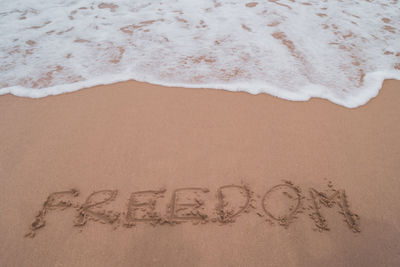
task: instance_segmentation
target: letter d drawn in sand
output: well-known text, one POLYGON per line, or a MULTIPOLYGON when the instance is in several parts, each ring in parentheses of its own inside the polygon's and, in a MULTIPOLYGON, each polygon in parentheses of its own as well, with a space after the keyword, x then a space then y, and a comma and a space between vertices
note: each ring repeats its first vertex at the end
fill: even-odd
MULTIPOLYGON (((235 218, 238 216, 249 207, 251 196, 249 191, 247 187, 243 186, 235 185, 226 185, 220 187, 217 191, 218 204, 216 205, 216 209, 217 217, 218 221, 223 223, 234 222, 235 218), (233 193, 235 190, 240 196, 238 197, 244 197, 242 203, 235 203, 239 201, 236 201, 234 203, 230 203, 228 199, 227 193, 229 192, 233 193)), ((237 196, 235 194, 236 198, 231 200, 232 201, 237 200, 237 196)))

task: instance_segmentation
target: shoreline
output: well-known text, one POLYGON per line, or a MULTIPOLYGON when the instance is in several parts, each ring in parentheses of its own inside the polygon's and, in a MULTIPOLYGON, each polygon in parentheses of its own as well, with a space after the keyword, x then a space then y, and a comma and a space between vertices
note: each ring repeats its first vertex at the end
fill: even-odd
MULTIPOLYGON (((226 84, 215 84, 202 86, 187 84, 167 84, 155 81, 154 83, 132 79, 126 79, 122 76, 118 78, 109 78, 107 83, 101 84, 91 81, 79 82, 39 89, 25 88, 18 86, 4 88, 0 88, 0 96, 9 94, 14 96, 26 98, 37 99, 46 97, 72 93, 95 87, 112 86, 116 84, 133 83, 171 88, 181 88, 207 90, 214 90, 230 92, 246 93, 252 95, 266 94, 275 97, 285 100, 300 102, 305 102, 314 99, 318 99, 327 100, 334 104, 351 109, 360 107, 365 105, 378 96, 382 88, 385 81, 400 81, 400 77, 396 71, 386 73, 384 72, 374 72, 367 75, 363 79, 368 80, 369 86, 362 90, 368 92, 361 96, 352 96, 350 101, 348 96, 346 101, 340 99, 335 96, 329 90, 325 91, 323 87, 318 89, 319 93, 316 95, 305 94, 305 92, 299 93, 293 93, 282 89, 283 93, 277 93, 282 91, 272 86, 268 90, 263 86, 253 86, 258 89, 249 90, 243 89, 249 85, 236 85, 232 87, 226 84), (330 95, 328 98, 326 95, 330 95)), ((312 88, 316 89, 318 86, 311 85, 304 87, 308 91, 312 88)))
MULTIPOLYGON (((351 110, 322 99, 313 98, 306 102, 287 101, 265 94, 252 95, 247 93, 208 89, 171 88, 132 81, 90 88, 71 93, 37 99, 22 98, 10 95, 0 96, 0 176, 2 180, 0 207, 3 217, 0 223, 0 234, 3 238, 0 246, 1 264, 9 266, 130 266, 134 265, 159 266, 242 266, 246 265, 259 266, 318 266, 322 263, 327 266, 349 265, 354 266, 399 266, 400 206, 397 200, 400 186, 400 115, 400 81, 387 80, 377 96, 364 105, 351 110), (88 218, 82 228, 74 227, 74 221, 93 192, 104 190, 119 190, 117 197, 105 206, 104 210, 127 212, 133 192, 166 189, 165 198, 157 198, 156 211, 166 215, 175 189, 188 187, 208 188, 210 193, 182 195, 182 199, 191 202, 196 198, 204 202, 206 214, 217 219, 216 223, 195 224, 190 220, 177 226, 161 225, 153 227, 147 223, 137 223, 132 229, 118 228, 88 218), (343 217, 336 202, 331 208, 321 205, 321 212, 330 231, 313 231, 314 224, 322 218, 309 216, 307 209, 284 228, 277 220, 274 225, 264 220, 276 214, 291 214, 287 209, 294 200, 274 193, 266 203, 265 194, 287 179, 300 188, 305 208, 313 204, 311 189, 321 192, 332 189, 345 192, 350 211, 349 216, 343 217), (241 185, 247 183, 254 193, 256 208, 236 218, 234 224, 218 224, 218 189, 226 185, 241 185), (49 194, 77 187, 81 193, 72 204, 79 209, 50 209, 45 218, 46 226, 38 230, 35 239, 23 238, 49 194), (352 220, 354 213, 359 216, 361 233, 353 233, 344 220, 352 220)), ((232 210, 237 211, 243 200, 236 191, 225 195, 233 205, 232 210)), ((138 196, 143 203, 149 201, 148 196, 138 196)), ((324 201, 330 201, 330 193, 324 201)))

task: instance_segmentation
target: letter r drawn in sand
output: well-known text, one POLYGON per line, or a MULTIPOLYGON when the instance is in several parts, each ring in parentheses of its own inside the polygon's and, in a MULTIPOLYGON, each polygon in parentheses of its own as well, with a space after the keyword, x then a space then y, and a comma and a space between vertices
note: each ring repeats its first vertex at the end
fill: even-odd
POLYGON ((101 222, 108 223, 113 223, 120 217, 110 210, 108 214, 103 211, 95 210, 103 206, 101 205, 107 204, 113 201, 116 197, 118 193, 118 190, 110 190, 106 189, 106 190, 95 191, 88 196, 84 204, 80 207, 80 211, 77 217, 74 222, 75 226, 81 226, 86 224, 88 218, 96 220, 100 220, 101 222))

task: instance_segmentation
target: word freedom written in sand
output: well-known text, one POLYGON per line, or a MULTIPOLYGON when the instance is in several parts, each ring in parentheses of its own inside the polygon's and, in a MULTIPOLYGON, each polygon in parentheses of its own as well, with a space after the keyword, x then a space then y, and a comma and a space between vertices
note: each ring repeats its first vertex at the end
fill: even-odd
POLYGON ((216 192, 217 203, 211 209, 205 200, 210 192, 208 188, 196 187, 179 188, 174 190, 170 200, 166 203, 167 213, 163 215, 160 208, 167 189, 140 191, 133 192, 128 200, 126 212, 118 212, 112 209, 105 211, 104 206, 111 205, 117 197, 118 191, 107 189, 91 193, 82 204, 73 201, 74 198, 79 196, 79 191, 75 189, 51 193, 36 216, 26 236, 34 237, 38 229, 43 228, 46 224, 45 218, 50 210, 62 210, 73 207, 78 212, 74 221, 74 226, 81 227, 87 224, 88 220, 113 225, 115 229, 119 226, 132 227, 141 222, 153 225, 173 225, 185 222, 190 222, 194 224, 217 223, 223 224, 233 223, 241 214, 253 211, 261 218, 273 225, 276 223, 286 228, 302 213, 307 213, 315 226, 314 230, 323 231, 329 231, 328 222, 321 211, 322 207, 332 208, 337 205, 339 214, 344 217, 344 221, 351 231, 356 233, 360 232, 359 221, 359 216, 351 211, 345 191, 335 189, 329 180, 327 190, 321 191, 314 188, 308 188, 309 198, 305 197, 301 189, 289 181, 283 181, 283 183, 273 186, 262 196, 254 193, 247 184, 235 185, 225 185, 218 188, 216 192))

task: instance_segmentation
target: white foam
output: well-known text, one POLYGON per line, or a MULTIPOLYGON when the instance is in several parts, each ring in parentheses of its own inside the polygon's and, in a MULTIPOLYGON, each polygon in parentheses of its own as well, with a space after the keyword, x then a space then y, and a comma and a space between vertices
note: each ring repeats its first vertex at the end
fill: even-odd
POLYGON ((253 93, 265 92, 289 100, 306 100, 312 97, 319 97, 347 107, 358 107, 377 95, 383 80, 389 78, 400 79, 400 3, 396 0, 379 1, 333 0, 266 0, 257 2, 205 0, 200 1, 182 0, 113 0, 109 2, 77 0, 73 1, 55 0, 5 0, 1 2, 0 21, 0 94, 10 93, 15 95, 35 98, 75 91, 82 88, 132 79, 169 86, 223 89, 253 93))

